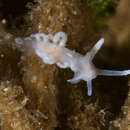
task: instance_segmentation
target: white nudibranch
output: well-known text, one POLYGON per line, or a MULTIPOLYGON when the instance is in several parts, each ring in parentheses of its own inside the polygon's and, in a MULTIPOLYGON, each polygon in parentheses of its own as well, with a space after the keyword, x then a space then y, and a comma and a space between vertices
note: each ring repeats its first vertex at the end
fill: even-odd
MULTIPOLYGON (((23 41, 27 42, 31 42, 34 44, 33 47, 34 51, 38 57, 39 56, 42 59, 43 63, 48 64, 56 64, 58 67, 63 68, 69 68, 74 72, 74 76, 72 79, 66 80, 71 83, 77 83, 81 81, 79 80, 83 80, 86 81, 88 89, 88 95, 91 96, 92 94, 92 80, 96 78, 98 75, 111 76, 121 76, 130 74, 130 70, 117 71, 113 70, 107 70, 97 69, 92 62, 93 59, 96 54, 104 43, 104 39, 102 38, 98 41, 90 51, 85 54, 87 55, 82 55, 65 47, 67 40, 67 34, 63 32, 58 32, 54 35, 48 35, 43 33, 39 33, 33 34, 29 37, 25 38, 23 41)), ((21 40, 19 39, 15 39, 16 43, 21 43, 21 40)))

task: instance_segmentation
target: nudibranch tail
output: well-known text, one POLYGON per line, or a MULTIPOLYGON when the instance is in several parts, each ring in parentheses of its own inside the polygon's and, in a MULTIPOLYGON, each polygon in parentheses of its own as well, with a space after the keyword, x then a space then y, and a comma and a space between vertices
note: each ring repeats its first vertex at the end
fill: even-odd
POLYGON ((110 70, 98 69, 98 75, 109 76, 122 76, 129 75, 130 74, 130 70, 121 70, 123 71, 110 70))

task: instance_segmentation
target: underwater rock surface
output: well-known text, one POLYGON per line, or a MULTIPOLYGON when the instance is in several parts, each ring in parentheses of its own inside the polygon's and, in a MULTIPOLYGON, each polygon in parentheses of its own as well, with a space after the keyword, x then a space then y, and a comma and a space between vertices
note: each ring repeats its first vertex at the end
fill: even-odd
POLYGON ((67 44, 67 48, 74 50, 82 54, 84 54, 89 51, 101 36, 105 37, 106 43, 93 61, 96 67, 100 68, 121 70, 130 68, 129 52, 130 48, 130 40, 128 39, 129 25, 129 19, 126 12, 129 12, 129 0, 120 0, 116 10, 116 14, 110 17, 106 25, 98 30, 94 30, 93 27, 95 20, 93 16, 93 9, 89 5, 87 6, 85 0, 41 0, 29 1, 25 0, 19 4, 14 0, 11 5, 8 0, 2 0, 0 3, 0 49, 0 120, 1 123, 0 128, 2 130, 113 130, 117 129, 122 130, 129 130, 130 107, 129 96, 130 98, 129 89, 129 77, 99 77, 93 81, 93 95, 90 97, 88 96, 85 81, 74 85, 68 83, 65 81, 73 76, 72 71, 68 69, 63 70, 53 65, 47 65, 42 63, 41 59, 36 56, 31 50, 16 46, 13 40, 16 37, 25 37, 37 32, 49 34, 54 34, 59 31, 62 30, 67 33, 69 38, 67 44), (124 29, 118 29, 122 26, 122 22, 124 26, 124 29), (120 19, 124 18, 123 23, 120 19), (10 11, 13 7, 15 10, 10 11))

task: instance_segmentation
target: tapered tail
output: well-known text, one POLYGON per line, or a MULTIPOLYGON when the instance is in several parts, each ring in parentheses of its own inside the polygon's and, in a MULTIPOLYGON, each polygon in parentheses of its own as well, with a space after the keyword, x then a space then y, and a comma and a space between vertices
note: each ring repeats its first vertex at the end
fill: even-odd
POLYGON ((129 75, 130 74, 130 70, 117 71, 113 70, 106 70, 98 69, 98 75, 111 76, 122 76, 129 75))

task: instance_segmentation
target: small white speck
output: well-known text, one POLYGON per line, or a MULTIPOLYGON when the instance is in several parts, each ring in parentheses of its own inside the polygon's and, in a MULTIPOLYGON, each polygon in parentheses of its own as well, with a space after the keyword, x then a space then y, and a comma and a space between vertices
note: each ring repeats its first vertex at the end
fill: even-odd
POLYGON ((37 76, 33 75, 35 76, 32 76, 31 82, 34 83, 36 82, 37 78, 37 76))
POLYGON ((6 24, 7 22, 7 20, 6 19, 2 19, 1 22, 2 24, 6 24))
POLYGON ((74 10, 72 13, 75 15, 77 15, 77 11, 74 10))
POLYGON ((1 54, 0 57, 3 58, 4 58, 4 54, 1 54))
POLYGON ((8 91, 8 88, 4 88, 3 91, 6 92, 8 91))
POLYGON ((45 90, 47 87, 48 86, 44 86, 45 90))
POLYGON ((25 106, 28 100, 29 100, 25 95, 23 102, 22 100, 22 105, 25 106))

